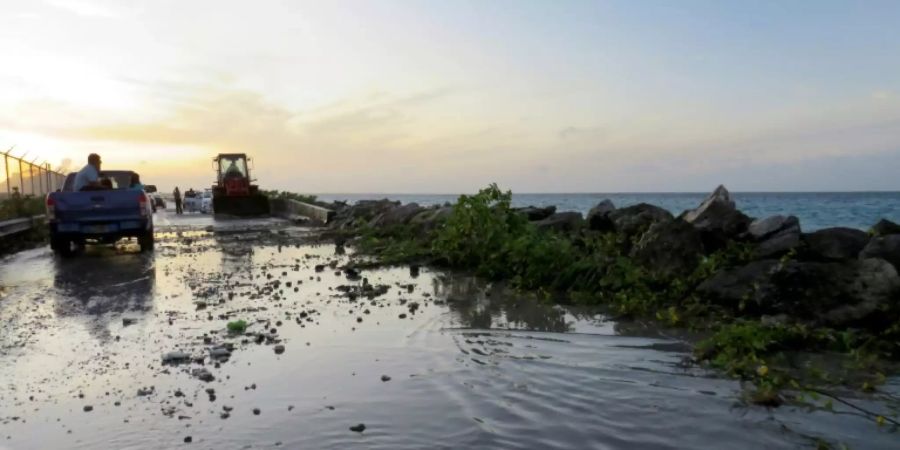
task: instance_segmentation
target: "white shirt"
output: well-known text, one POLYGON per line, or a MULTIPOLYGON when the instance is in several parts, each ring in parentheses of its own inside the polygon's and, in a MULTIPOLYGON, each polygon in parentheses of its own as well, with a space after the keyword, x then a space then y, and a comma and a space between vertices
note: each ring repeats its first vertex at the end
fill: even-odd
POLYGON ((81 169, 77 174, 74 181, 73 191, 79 191, 85 186, 92 182, 97 182, 99 179, 99 174, 96 168, 92 165, 88 164, 81 169))

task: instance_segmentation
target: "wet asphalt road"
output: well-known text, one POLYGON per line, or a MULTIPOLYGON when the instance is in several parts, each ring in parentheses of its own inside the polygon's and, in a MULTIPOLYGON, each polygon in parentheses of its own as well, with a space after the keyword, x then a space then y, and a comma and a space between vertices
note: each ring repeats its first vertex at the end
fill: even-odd
MULTIPOLYGON (((848 443, 853 448, 896 448, 897 435, 837 405, 836 413, 785 408, 775 411, 739 406, 737 383, 683 364, 687 348, 677 340, 632 324, 612 323, 593 311, 559 307, 469 277, 424 269, 415 276, 407 266, 351 273, 340 269, 355 256, 329 245, 304 244, 312 231, 274 219, 219 221, 200 215, 175 216, 163 211, 157 214, 157 248, 153 254, 139 254, 134 244, 92 248, 74 259, 57 259, 44 247, 4 258, 0 271, 0 448, 341 448, 792 448, 811 445, 811 435, 848 443), (242 320, 249 325, 242 335, 228 332, 227 323, 242 320)), ((889 402, 860 398, 871 409, 888 411, 889 402)), ((887 392, 900 392, 897 380, 890 380, 887 392)))

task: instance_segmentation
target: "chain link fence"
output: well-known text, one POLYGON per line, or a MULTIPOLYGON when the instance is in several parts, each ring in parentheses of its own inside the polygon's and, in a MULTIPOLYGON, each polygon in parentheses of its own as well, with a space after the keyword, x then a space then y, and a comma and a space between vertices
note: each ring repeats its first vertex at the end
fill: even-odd
POLYGON ((52 170, 49 163, 36 164, 37 158, 31 161, 11 155, 11 149, 4 153, 0 153, 0 201, 18 196, 25 197, 42 197, 48 193, 62 188, 66 174, 52 170))

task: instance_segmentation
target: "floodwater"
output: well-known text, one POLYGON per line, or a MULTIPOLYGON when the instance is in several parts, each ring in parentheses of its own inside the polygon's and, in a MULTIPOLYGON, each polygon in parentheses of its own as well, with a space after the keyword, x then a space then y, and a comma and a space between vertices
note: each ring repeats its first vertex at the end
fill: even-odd
MULTIPOLYGON (((138 254, 133 246, 91 248, 74 259, 57 259, 44 247, 4 258, 0 276, 0 448, 22 449, 167 448, 525 448, 722 448, 737 449, 812 447, 817 437, 854 448, 898 448, 898 434, 837 403, 833 412, 785 407, 775 410, 741 405, 739 384, 685 363, 689 348, 677 339, 635 324, 612 323, 593 311, 560 307, 465 276, 424 269, 416 274, 406 267, 362 271, 360 279, 338 270, 353 257, 329 245, 299 244, 311 231, 271 220, 216 223, 207 218, 166 216, 164 211, 158 221, 158 242, 155 254, 138 254), (181 350, 194 360, 163 365, 163 354, 181 350), (241 319, 250 324, 243 335, 229 334, 226 324, 241 319), (211 357, 211 350, 228 344, 232 346, 227 358, 211 357), (215 379, 198 379, 202 367, 215 379), (361 433, 349 428, 365 424, 361 433)), ((885 413, 893 412, 881 395, 850 394, 851 402, 885 413)), ((900 383, 894 378, 881 391, 898 395, 900 383)))

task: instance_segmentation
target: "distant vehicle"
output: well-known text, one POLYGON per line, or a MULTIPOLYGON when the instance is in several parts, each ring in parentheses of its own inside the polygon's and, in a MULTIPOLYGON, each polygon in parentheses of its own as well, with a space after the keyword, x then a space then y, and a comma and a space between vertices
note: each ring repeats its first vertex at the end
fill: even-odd
POLYGON ((183 195, 183 210, 186 212, 201 212, 202 200, 202 193, 190 189, 185 191, 183 195))
POLYGON ((48 194, 46 198, 46 207, 51 249, 60 255, 67 256, 73 253, 73 246, 76 250, 88 243, 111 244, 125 237, 136 237, 142 252, 154 250, 154 233, 152 202, 146 192, 129 188, 134 171, 103 171, 99 174, 102 180, 108 180, 111 188, 85 191, 73 191, 75 173, 68 174, 62 190, 48 194))
POLYGON ((165 201, 159 193, 155 185, 144 185, 144 190, 150 198, 152 202, 154 212, 158 209, 165 209, 166 205, 165 201))
POLYGON ((213 193, 211 189, 206 189, 200 196, 201 201, 200 204, 200 212, 205 214, 209 214, 213 213, 213 193))
POLYGON ((250 161, 244 153, 233 153, 229 154, 220 154, 212 161, 217 174, 216 184, 212 188, 213 196, 212 203, 215 214, 223 214, 243 216, 266 215, 270 212, 268 197, 259 192, 258 186, 252 184, 248 163, 250 161))

